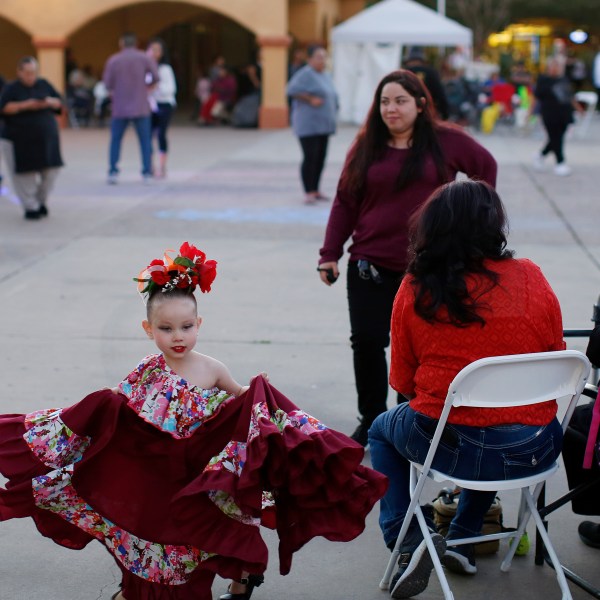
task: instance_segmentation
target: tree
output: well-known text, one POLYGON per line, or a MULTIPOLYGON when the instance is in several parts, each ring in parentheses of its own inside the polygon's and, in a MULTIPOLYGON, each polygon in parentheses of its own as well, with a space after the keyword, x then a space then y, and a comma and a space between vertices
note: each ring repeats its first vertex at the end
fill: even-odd
MULTIPOLYGON (((473 32, 473 44, 476 51, 480 50, 484 46, 488 36, 492 33, 501 30, 509 23, 511 0, 446 0, 446 15, 451 18, 470 28, 473 32)), ((417 0, 422 4, 437 11, 437 0, 417 0)))
POLYGON ((473 45, 476 51, 481 50, 485 44, 488 36, 492 33, 500 30, 509 23, 511 0, 449 0, 452 8, 452 12, 456 14, 458 20, 473 31, 473 45))

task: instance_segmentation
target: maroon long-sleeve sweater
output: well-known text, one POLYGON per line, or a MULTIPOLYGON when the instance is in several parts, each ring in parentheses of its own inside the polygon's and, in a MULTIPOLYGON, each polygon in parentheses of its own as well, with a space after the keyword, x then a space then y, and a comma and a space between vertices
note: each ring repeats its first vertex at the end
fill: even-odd
MULTIPOLYGON (((408 222, 410 216, 430 195, 440 184, 432 156, 428 157, 424 165, 422 178, 408 183, 400 192, 394 189, 397 176, 405 161, 409 150, 388 147, 383 158, 369 167, 363 198, 354 197, 339 185, 329 218, 319 263, 340 260, 345 242, 352 236, 352 243, 349 248, 351 260, 366 259, 381 267, 402 273, 407 266, 408 222)), ((447 181, 453 181, 459 171, 472 178, 482 180, 495 187, 497 170, 497 164, 491 154, 469 135, 461 130, 443 127, 437 132, 447 171, 447 181)))

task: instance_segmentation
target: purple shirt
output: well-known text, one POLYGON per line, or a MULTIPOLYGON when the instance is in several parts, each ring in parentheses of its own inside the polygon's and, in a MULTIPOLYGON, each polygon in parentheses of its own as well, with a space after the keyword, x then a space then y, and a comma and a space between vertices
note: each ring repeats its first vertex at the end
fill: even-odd
POLYGON ((103 80, 112 97, 112 116, 119 118, 130 118, 146 116, 150 115, 150 107, 148 99, 148 86, 158 81, 159 79, 156 63, 142 51, 134 48, 125 48, 108 58, 103 75, 103 80))
MULTIPOLYGON (((356 198, 344 188, 342 175, 328 221, 324 244, 320 251, 321 256, 320 263, 339 260, 343 253, 345 242, 352 236, 352 243, 349 248, 350 260, 366 259, 381 267, 398 272, 403 272, 407 265, 409 219, 414 212, 440 184, 432 156, 425 158, 422 177, 408 183, 402 191, 396 191, 395 182, 409 151, 387 147, 383 158, 368 167, 364 197, 356 198)), ((489 152, 461 129, 441 127, 437 132, 447 173, 447 181, 454 180, 457 172, 462 172, 471 178, 482 180, 495 187, 498 164, 489 152)))

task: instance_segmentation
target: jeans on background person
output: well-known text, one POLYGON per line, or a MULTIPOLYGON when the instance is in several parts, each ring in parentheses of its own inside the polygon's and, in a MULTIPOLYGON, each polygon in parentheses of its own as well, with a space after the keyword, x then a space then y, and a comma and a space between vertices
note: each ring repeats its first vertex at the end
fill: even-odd
POLYGON ((313 135, 309 136, 304 136, 299 138, 303 153, 303 161, 301 165, 301 174, 304 190, 307 193, 319 191, 320 178, 324 167, 329 139, 329 135, 313 135))
POLYGON ((111 137, 109 155, 109 175, 115 175, 119 172, 118 167, 120 156, 122 138, 129 123, 133 123, 139 141, 142 164, 142 175, 149 178, 152 174, 151 159, 151 116, 147 116, 126 118, 114 117, 111 120, 111 137))
POLYGON ((389 386, 386 350, 390 342, 390 322, 394 299, 402 279, 402 274, 375 266, 381 282, 374 281, 372 277, 363 280, 359 271, 357 261, 349 261, 347 275, 347 289, 351 330, 351 338, 356 386, 358 397, 358 408, 362 421, 367 429, 376 417, 387 410, 387 398, 389 386))
POLYGON ((159 151, 164 153, 168 152, 168 141, 166 136, 166 132, 172 116, 173 106, 168 103, 158 103, 158 111, 152 113, 151 120, 151 130, 152 135, 156 134, 159 148, 159 151))
MULTIPOLYGON (((549 468, 560 452, 562 445, 562 428, 555 417, 546 427, 515 424, 481 427, 447 424, 431 467, 460 478, 487 480, 503 480, 529 476, 549 468)), ((413 410, 406 401, 376 418, 369 431, 369 441, 373 468, 389 477, 389 488, 381 501, 380 524, 386 545, 393 548, 410 503, 410 460, 423 465, 438 421, 413 410)), ((464 489, 448 535, 452 539, 480 535, 484 517, 493 502, 496 492, 483 492, 464 489)), ((414 550, 422 538, 415 519, 408 532, 413 539, 407 539, 403 547, 414 550)))

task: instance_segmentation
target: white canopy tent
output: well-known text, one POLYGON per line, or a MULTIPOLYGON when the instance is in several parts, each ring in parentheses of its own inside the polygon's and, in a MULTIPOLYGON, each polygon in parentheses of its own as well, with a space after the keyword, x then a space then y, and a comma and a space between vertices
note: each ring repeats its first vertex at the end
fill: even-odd
POLYGON ((382 0, 333 28, 332 34, 334 82, 340 99, 339 117, 341 121, 360 124, 364 121, 373 97, 374 90, 382 77, 400 66, 403 46, 455 46, 470 47, 472 43, 472 30, 412 0, 382 0))

